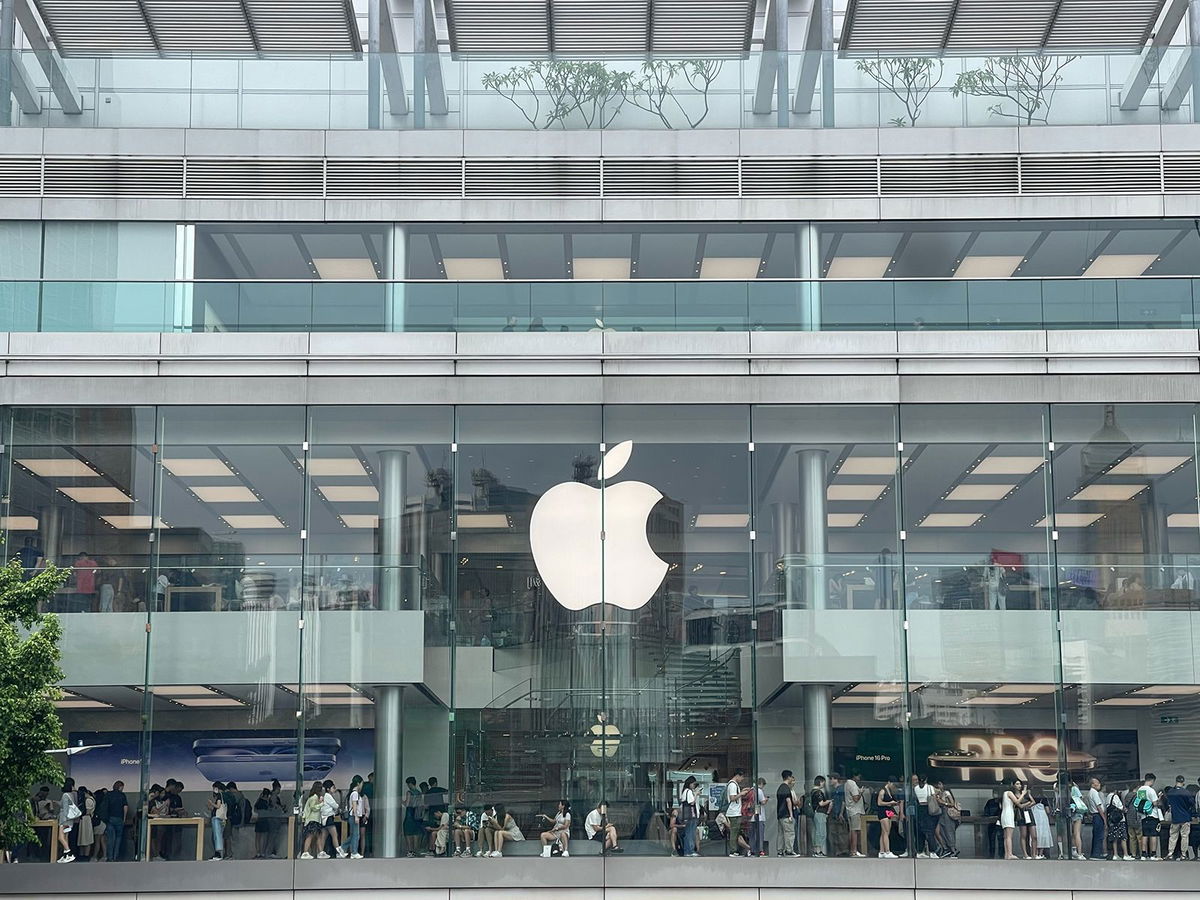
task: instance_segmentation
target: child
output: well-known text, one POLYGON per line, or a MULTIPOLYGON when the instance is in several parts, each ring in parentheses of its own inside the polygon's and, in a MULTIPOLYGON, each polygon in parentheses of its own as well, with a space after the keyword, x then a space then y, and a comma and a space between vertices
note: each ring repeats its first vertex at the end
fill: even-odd
POLYGON ((467 809, 459 804, 455 809, 453 833, 455 849, 452 856, 469 858, 471 854, 471 847, 475 838, 475 831, 470 826, 467 809))

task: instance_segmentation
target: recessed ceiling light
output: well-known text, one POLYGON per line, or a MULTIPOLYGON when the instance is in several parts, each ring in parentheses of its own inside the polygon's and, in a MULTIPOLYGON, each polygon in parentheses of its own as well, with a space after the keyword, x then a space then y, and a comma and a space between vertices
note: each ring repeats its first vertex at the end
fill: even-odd
POLYGON ((1083 273, 1083 277, 1092 278, 1117 278, 1136 277, 1144 274, 1146 269, 1156 261, 1158 254, 1103 254, 1097 257, 1083 273))
POLYGON ((702 261, 699 276, 702 279, 749 280, 756 278, 761 264, 761 257, 706 257, 702 261))
POLYGON ((849 693, 891 694, 903 690, 902 686, 894 682, 864 682, 855 685, 849 689, 849 693))
POLYGON ((864 456, 856 457, 852 456, 844 460, 838 471, 838 475, 894 475, 897 468, 897 459, 893 457, 870 457, 864 456))
POLYGON ((164 459, 161 465, 173 474, 180 477, 211 477, 230 476, 234 474, 227 464, 221 460, 213 458, 178 458, 176 459, 164 459))
POLYGON ((44 477, 100 477, 100 473, 80 460, 72 458, 42 458, 40 459, 18 459, 16 462, 35 474, 44 477))
POLYGON ((369 528, 373 529, 378 527, 379 516, 372 514, 352 514, 342 513, 339 517, 346 526, 350 528, 369 528))
POLYGON ((1057 685, 1050 683, 1025 683, 1023 684, 1001 684, 991 689, 990 694, 1047 694, 1052 693, 1056 690, 1057 685))
POLYGON ((1072 513, 1056 512, 1053 517, 1044 517, 1033 527, 1042 528, 1048 527, 1063 528, 1086 527, 1103 518, 1104 513, 1072 513))
POLYGON ((133 499, 116 487, 84 487, 70 486, 57 488, 61 493, 80 503, 131 503, 133 499))
POLYGON ((1131 456, 1124 459, 1108 470, 1107 475, 1161 475, 1172 471, 1191 460, 1191 456, 1131 456))
POLYGON ((1188 513, 1175 513, 1167 515, 1166 527, 1177 528, 1195 528, 1200 527, 1200 514, 1188 513))
POLYGON ((995 256, 980 255, 965 257, 954 272, 954 277, 959 279, 1010 278, 1023 260, 1023 256, 995 256))
POLYGON ((379 498, 378 490, 372 485, 321 485, 318 489, 329 502, 377 502, 379 498))
POLYGON ((831 261, 826 278, 831 279, 879 279, 884 276, 892 259, 892 256, 874 256, 872 257, 836 257, 831 261))
POLYGON ((277 517, 270 515, 231 515, 227 514, 220 517, 233 529, 245 529, 249 530, 264 529, 278 529, 286 527, 277 517))
POLYGON ((962 701, 960 705, 973 706, 1018 705, 1030 702, 1036 698, 1029 696, 1013 696, 1005 695, 987 694, 966 699, 962 701))
POLYGON ((971 474, 1008 475, 1030 474, 1042 466, 1044 459, 1039 456, 1004 456, 994 455, 981 460, 975 468, 971 470, 971 474))
POLYGON ((77 699, 68 698, 55 701, 55 706, 60 709, 114 709, 114 705, 91 699, 77 699))
POLYGON ((260 502, 260 498, 250 489, 241 485, 234 486, 193 486, 189 489, 201 500, 208 503, 245 502, 260 502))
POLYGON ((876 695, 866 694, 848 694, 833 699, 832 703, 839 704, 866 705, 885 705, 899 702, 901 695, 897 694, 876 695))
POLYGON ((350 458, 309 458, 306 463, 308 472, 314 476, 366 476, 366 472, 359 458, 350 458))
POLYGON ((1016 488, 1017 484, 959 484, 951 491, 945 499, 951 501, 994 501, 1003 499, 1016 488))
POLYGON ((856 513, 827 513, 827 527, 836 528, 855 527, 864 519, 864 514, 856 513))
POLYGON ((886 485, 860 484, 834 484, 827 487, 827 499, 833 501, 872 501, 877 499, 887 487, 886 485))
POLYGON ((506 529, 510 527, 510 522, 506 513, 460 513, 457 517, 457 524, 460 529, 506 529))
POLYGON ((1131 692, 1134 695, 1158 695, 1181 696, 1200 694, 1200 686, 1190 685, 1153 685, 1140 688, 1131 692))
POLYGON ((631 259, 618 257, 575 257, 572 261, 572 274, 574 279, 581 280, 629 280, 631 270, 631 259))
POLYGON ((218 696, 214 697, 184 698, 176 698, 171 701, 185 707, 194 707, 198 708, 207 707, 244 707, 246 704, 242 701, 235 698, 224 696, 218 696))
POLYGON ((106 515, 99 517, 113 527, 122 530, 149 530, 153 527, 161 529, 171 527, 161 519, 156 519, 152 525, 150 515, 106 515))
MULTIPOLYGON (((323 694, 354 695, 358 693, 357 689, 348 684, 340 683, 316 683, 312 684, 304 684, 303 693, 323 694)), ((301 686, 297 684, 285 684, 280 686, 294 693, 301 693, 301 686)))
POLYGON ((316 705, 327 706, 348 706, 373 705, 373 701, 369 698, 361 695, 349 696, 309 695, 306 693, 305 698, 316 705))
POLYGON ((312 262, 318 274, 321 279, 344 280, 362 280, 377 279, 378 275, 372 261, 368 258, 352 257, 350 258, 313 258, 312 262))
POLYGON ((1170 702, 1169 700, 1164 698, 1143 697, 1121 696, 1098 701, 1092 704, 1096 706, 1112 706, 1145 707, 1170 702))
POLYGON ((219 695, 215 690, 203 685, 159 685, 148 687, 149 692, 157 696, 169 697, 186 696, 202 696, 219 695))
POLYGON ((36 517, 28 516, 4 516, 0 518, 0 528, 9 531, 36 531, 39 527, 39 521, 36 517))
POLYGON ((932 513, 919 523, 919 527, 941 527, 945 528, 968 527, 972 525, 982 517, 983 513, 932 513))
POLYGON ((498 258, 484 257, 475 257, 471 258, 443 258, 444 268, 448 280, 457 281, 503 281, 505 277, 502 261, 498 258))
POLYGON ((1100 483, 1086 486, 1069 499, 1080 501, 1128 501, 1147 488, 1146 484, 1120 484, 1100 483))
POLYGON ((707 514, 698 514, 695 519, 694 528, 723 528, 727 529, 744 528, 749 524, 749 515, 737 513, 733 514, 720 514, 711 513, 707 514))

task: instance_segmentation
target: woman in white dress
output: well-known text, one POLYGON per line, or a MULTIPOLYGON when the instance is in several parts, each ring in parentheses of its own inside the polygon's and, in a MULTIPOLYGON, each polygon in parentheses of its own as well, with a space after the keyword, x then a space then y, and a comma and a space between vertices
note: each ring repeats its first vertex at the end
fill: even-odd
POLYGON ((1005 791, 1002 798, 1002 806, 999 825, 1003 828, 1005 857, 1006 860, 1014 860, 1018 858, 1013 851, 1013 840, 1016 824, 1016 807, 1024 791, 1024 783, 1019 779, 1015 779, 1012 783, 1009 790, 1005 791))

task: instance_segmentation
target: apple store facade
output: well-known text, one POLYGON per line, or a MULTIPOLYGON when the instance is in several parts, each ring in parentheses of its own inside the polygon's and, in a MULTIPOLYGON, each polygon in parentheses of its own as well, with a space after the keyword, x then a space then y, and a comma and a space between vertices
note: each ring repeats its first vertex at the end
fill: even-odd
MULTIPOLYGON (((174 777, 193 809, 211 781, 236 781, 253 801, 263 787, 372 776, 371 854, 406 856, 405 778, 441 789, 473 810, 502 803, 529 837, 561 797, 583 812, 605 798, 630 854, 669 854, 671 810, 684 777, 719 785, 736 770, 767 779, 770 794, 786 768, 804 783, 840 771, 876 786, 915 774, 947 782, 971 820, 1015 776, 1053 803, 1092 774, 1117 789, 1137 784, 1143 771, 1200 776, 1197 586, 1200 580, 1196 407, 1192 404, 546 405, 11 407, 3 414, 6 553, 32 568, 45 558, 75 570, 52 604, 64 623, 62 721, 71 744, 109 745, 71 759, 74 780, 93 789, 123 780, 130 797, 174 777)), ((959 828, 964 857, 998 853, 986 821, 959 828)), ((1056 816, 1056 843, 1068 841, 1068 816, 1056 816)))

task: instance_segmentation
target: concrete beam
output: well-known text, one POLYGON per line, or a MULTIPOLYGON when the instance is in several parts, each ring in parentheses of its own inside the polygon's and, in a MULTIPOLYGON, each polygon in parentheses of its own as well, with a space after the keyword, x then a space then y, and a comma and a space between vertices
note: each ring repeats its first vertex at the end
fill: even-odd
POLYGON ((776 26, 777 12, 781 0, 766 0, 765 22, 754 97, 752 108, 754 114, 761 115, 769 114, 773 108, 773 95, 779 67, 776 62, 778 54, 778 30, 776 26))
MULTIPOLYGON (((10 89, 22 112, 32 115, 40 114, 42 110, 42 103, 41 96, 37 89, 20 56, 13 51, 9 63, 10 89)), ((4 97, 4 92, 0 89, 0 97, 4 97)))
POLYGON ((1161 109, 1166 110, 1178 110, 1181 106, 1184 99, 1192 88, 1192 58, 1195 52, 1190 48, 1185 48, 1174 70, 1163 83, 1161 90, 1161 109))
POLYGON ((425 80, 429 103, 429 113, 441 116, 448 114, 448 102, 438 46, 436 31, 436 11, 432 0, 416 0, 427 9, 423 18, 423 37, 420 50, 424 53, 424 66, 425 80))
POLYGON ((83 111, 82 96, 72 76, 59 54, 51 48, 27 0, 15 0, 15 9, 16 17, 48 80, 50 86, 63 112, 69 115, 80 115, 83 111))
MULTIPOLYGON (((391 0, 376 0, 371 4, 379 19, 378 58, 388 102, 388 108, 391 115, 396 116, 407 115, 410 109, 399 57, 399 46, 396 38, 391 0)), ((376 47, 372 46, 371 51, 376 53, 376 47)))
POLYGON ((822 65, 823 52, 827 49, 832 51, 832 44, 827 48, 823 46, 826 33, 832 35, 832 21, 824 23, 828 4, 825 0, 812 0, 802 51, 800 69, 796 88, 792 103, 792 112, 804 114, 813 112, 813 99, 817 85, 817 77, 822 65))
POLYGON ((1130 73, 1120 95, 1120 110, 1131 111, 1138 109, 1146 92, 1156 75, 1161 61, 1182 21, 1189 5, 1189 0, 1171 0, 1164 12, 1150 43, 1145 47, 1139 59, 1138 63, 1130 73))

